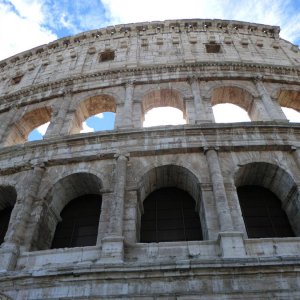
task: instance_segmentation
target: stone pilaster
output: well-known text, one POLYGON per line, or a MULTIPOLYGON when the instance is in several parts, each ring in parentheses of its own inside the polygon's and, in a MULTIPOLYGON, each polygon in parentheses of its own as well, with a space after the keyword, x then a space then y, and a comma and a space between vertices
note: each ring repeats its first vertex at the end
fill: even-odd
POLYGON ((212 110, 210 115, 207 112, 207 107, 205 106, 205 102, 202 97, 201 95, 199 81, 196 77, 192 76, 194 77, 189 78, 189 82, 191 87, 191 90, 193 95, 195 110, 195 122, 196 124, 205 123, 210 123, 214 121, 212 117, 212 110))
POLYGON ((125 84, 125 93, 123 110, 123 114, 122 116, 123 122, 118 122, 119 125, 121 123, 120 127, 130 128, 133 127, 132 114, 133 98, 134 90, 134 86, 133 82, 129 82, 125 84))
POLYGON ((5 252, 5 260, 0 262, 0 270, 8 270, 13 269, 16 264, 18 256, 20 250, 28 250, 30 246, 26 244, 25 235, 32 211, 33 203, 36 199, 40 185, 42 179, 45 171, 44 165, 42 164, 40 165, 36 165, 31 172, 27 180, 27 187, 25 195, 15 205, 14 209, 20 209, 16 216, 16 218, 13 223, 10 223, 10 227, 8 229, 8 233, 5 238, 4 245, 3 243, 2 247, 4 249, 0 250, 5 252))
MULTIPOLYGON (((0 130, 0 137, 1 145, 4 145, 10 131, 11 127, 10 126, 10 122, 11 124, 13 120, 17 111, 17 107, 15 106, 13 106, 10 110, 9 112, 5 113, 5 115, 2 115, 0 130)), ((11 125, 13 125, 12 123, 11 125)))
POLYGON ((55 111, 53 113, 51 121, 47 130, 44 137, 45 138, 57 137, 61 135, 68 134, 67 130, 63 130, 65 127, 65 122, 67 118, 66 117, 69 109, 72 102, 72 93, 71 89, 66 89, 63 97, 62 102, 59 108, 55 111))
POLYGON ((219 240, 220 249, 223 257, 225 258, 232 257, 242 257, 246 255, 243 239, 243 233, 234 231, 232 218, 227 198, 224 182, 220 166, 218 154, 216 149, 212 148, 205 149, 205 153, 208 165, 210 176, 212 182, 214 198, 215 198, 216 208, 220 227, 219 240))
POLYGON ((115 178, 115 183, 113 203, 111 207, 111 215, 110 217, 107 235, 102 239, 102 247, 101 258, 100 263, 117 263, 123 261, 124 251, 123 221, 124 215, 124 207, 126 183, 127 171, 127 164, 129 156, 128 154, 115 154, 116 161, 115 178))
POLYGON ((258 77, 254 80, 258 92, 261 98, 261 100, 264 106, 266 111, 268 112, 270 119, 271 120, 273 121, 288 122, 288 121, 279 105, 278 104, 276 100, 272 100, 262 81, 262 78, 258 77))

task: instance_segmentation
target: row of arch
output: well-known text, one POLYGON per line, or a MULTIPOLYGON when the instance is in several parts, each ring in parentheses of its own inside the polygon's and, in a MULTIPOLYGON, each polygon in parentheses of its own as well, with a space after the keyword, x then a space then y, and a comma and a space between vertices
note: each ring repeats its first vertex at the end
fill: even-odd
MULTIPOLYGON (((137 242, 161 242, 196 240, 207 239, 207 221, 205 202, 201 185, 196 175, 186 168, 178 165, 164 165, 152 169, 142 176, 138 184, 138 198, 142 204, 142 214, 136 219, 138 235, 137 242)), ((288 237, 300 235, 300 197, 298 188, 293 178, 288 172, 273 164, 260 162, 258 163, 249 163, 239 168, 235 176, 235 187, 239 205, 234 208, 243 218, 245 230, 249 238, 288 237)), ((99 241, 98 231, 103 220, 109 218, 101 212, 102 210, 109 214, 112 200, 103 202, 103 187, 102 180, 93 173, 80 172, 71 174, 57 181, 47 194, 45 198, 47 205, 40 218, 44 223, 38 225, 44 229, 35 238, 37 243, 34 250, 39 249, 85 246, 96 245, 99 241), (50 229, 45 235, 44 227, 50 229), (53 212, 58 215, 53 219, 53 212)), ((15 188, 11 186, 1 186, 0 207, 0 244, 4 241, 7 228, 15 220, 8 221, 17 199, 17 194, 15 188)))
MULTIPOLYGON (((150 92, 143 97, 141 104, 141 116, 140 125, 144 122, 144 126, 158 125, 146 119, 152 112, 156 117, 160 119, 162 124, 184 124, 190 122, 189 117, 189 113, 184 99, 180 92, 174 89, 159 89, 150 92), (163 107, 174 108, 177 112, 168 111, 159 118, 154 109, 163 107), (179 113, 183 115, 177 115, 175 121, 167 118, 174 113, 179 113), (171 120, 166 123, 164 119, 171 120)), ((107 117, 109 124, 104 125, 101 129, 110 130, 117 126, 123 127, 121 120, 116 120, 118 124, 115 124, 115 112, 118 119, 124 119, 128 118, 132 120, 132 112, 118 106, 116 100, 112 95, 106 94, 100 94, 88 98, 80 102, 72 116, 66 134, 74 134, 82 132, 87 120, 93 116, 105 113, 110 113, 107 117)), ((242 121, 255 121, 264 120, 264 113, 262 107, 257 106, 255 100, 257 96, 244 89, 237 86, 223 86, 216 88, 210 92, 211 96, 210 105, 215 107, 229 103, 243 109, 237 112, 239 115, 243 110, 246 116, 242 121)), ((46 123, 56 122, 55 116, 53 116, 53 109, 49 106, 43 106, 24 113, 20 119, 15 121, 6 138, 5 145, 11 145, 23 143, 28 140, 29 134, 36 128, 46 123)), ((300 91, 290 90, 281 90, 278 95, 278 104, 283 107, 293 109, 298 113, 300 110, 300 91)), ((229 121, 233 123, 234 113, 231 109, 229 121)), ((210 120, 205 120, 208 122, 213 122, 213 112, 210 120)), ((218 122, 229 122, 223 119, 218 122)), ((223 115, 229 114, 223 111, 223 115)), ((283 112, 281 118, 285 118, 283 112)), ((224 108, 221 107, 221 113, 224 108)), ((201 113, 196 111, 195 113, 201 113)))

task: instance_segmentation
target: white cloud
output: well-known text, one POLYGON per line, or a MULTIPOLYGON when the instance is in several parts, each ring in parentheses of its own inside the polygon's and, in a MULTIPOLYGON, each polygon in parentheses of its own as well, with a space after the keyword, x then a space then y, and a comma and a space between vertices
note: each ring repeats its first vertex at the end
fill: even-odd
POLYGON ((81 129, 80 133, 84 133, 93 132, 95 131, 94 128, 89 127, 86 122, 83 122, 82 125, 82 131, 81 129))
POLYGON ((0 52, 0 60, 26 50, 51 41, 57 38, 53 33, 45 28, 42 24, 44 17, 41 8, 41 2, 25 0, 13 0, 11 3, 5 2, 0 3, 0 39, 1 43, 0 52))
POLYGON ((44 136, 48 127, 50 123, 51 122, 48 122, 36 128, 37 131, 43 136, 44 136))
POLYGON ((186 124, 186 120, 183 117, 183 112, 178 109, 171 107, 159 107, 149 110, 145 115, 145 119, 143 125, 144 127, 148 127, 162 125, 173 125, 186 124))
POLYGON ((94 117, 102 119, 104 118, 104 114, 102 113, 100 113, 93 116, 94 117))
POLYGON ((293 4, 297 5, 296 1, 288 0, 275 0, 271 1, 259 0, 212 0, 208 1, 192 0, 179 1, 169 0, 154 0, 150 1, 132 0, 101 0, 106 10, 106 16, 110 19, 112 24, 171 19, 198 18, 229 19, 273 25, 280 25, 282 29, 282 37, 291 41, 295 41, 300 39, 300 12, 293 7, 293 4))

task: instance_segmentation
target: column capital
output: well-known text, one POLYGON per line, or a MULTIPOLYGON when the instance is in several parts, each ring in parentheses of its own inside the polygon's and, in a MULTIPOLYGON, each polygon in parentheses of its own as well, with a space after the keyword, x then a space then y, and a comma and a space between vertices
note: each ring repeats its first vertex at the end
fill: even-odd
POLYGON ((34 169, 44 169, 46 168, 47 160, 39 161, 31 160, 29 163, 31 168, 34 169))
POLYGON ((204 154, 206 154, 208 151, 213 150, 216 152, 218 152, 220 149, 220 147, 216 146, 204 146, 203 149, 204 154))
POLYGON ((199 76, 198 76, 194 74, 194 75, 188 77, 187 80, 190 84, 197 82, 195 83, 199 82, 199 76))
POLYGON ((118 152, 114 154, 114 158, 118 161, 119 160, 127 160, 128 162, 130 155, 130 153, 126 152, 118 152))
POLYGON ((133 87, 136 81, 134 80, 130 80, 124 83, 125 88, 132 87, 133 87))
POLYGON ((262 75, 258 75, 254 77, 253 78, 254 83, 262 82, 264 78, 264 76, 262 75))

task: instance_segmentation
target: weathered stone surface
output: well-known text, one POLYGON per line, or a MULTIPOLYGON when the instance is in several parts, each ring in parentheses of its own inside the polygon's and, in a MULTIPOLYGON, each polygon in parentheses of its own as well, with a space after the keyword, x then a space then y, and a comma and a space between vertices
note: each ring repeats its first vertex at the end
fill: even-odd
POLYGON ((279 27, 233 21, 194 19, 120 25, 87 32, 26 51, 0 62, 0 210, 10 206, 14 206, 4 242, 0 247, 0 299, 194 299, 300 299, 299 269, 300 265, 300 125, 288 122, 281 110, 280 105, 300 110, 300 53, 298 47, 280 38, 279 27), (150 193, 162 187, 176 187, 188 192, 195 201, 195 208, 200 217, 203 240, 148 243, 140 243, 141 217, 144 212, 143 202, 150 193), (280 199, 296 237, 248 239, 236 188, 242 185, 260 185, 270 190, 280 199), (71 200, 85 194, 101 195, 102 202, 96 246, 50 249, 56 226, 61 219, 60 213, 71 200), (181 110, 186 120, 186 125, 142 128, 145 112, 157 106, 172 106, 181 110), (252 122, 221 124, 215 123, 212 106, 221 103, 236 104, 247 111, 252 122), (92 115, 107 111, 116 113, 114 130, 81 134, 82 122, 92 115), (48 121, 50 124, 42 141, 26 142, 31 129, 48 121))

